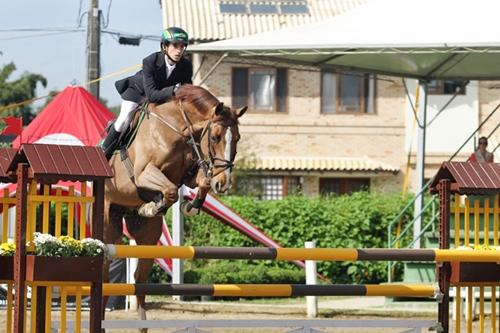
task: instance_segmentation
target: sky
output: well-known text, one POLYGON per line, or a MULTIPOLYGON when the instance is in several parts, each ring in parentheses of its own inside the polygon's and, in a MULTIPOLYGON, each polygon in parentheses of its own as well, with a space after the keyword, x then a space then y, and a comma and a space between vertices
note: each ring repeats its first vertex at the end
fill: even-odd
MULTIPOLYGON (((36 91, 38 96, 46 95, 50 90, 61 90, 74 83, 78 85, 84 84, 86 76, 86 31, 57 33, 44 31, 6 31, 6 29, 19 29, 32 28, 36 29, 55 28, 78 28, 79 7, 83 13, 88 10, 90 0, 16 0, 14 1, 2 1, 2 9, 0 13, 0 67, 14 61, 17 69, 12 78, 17 78, 24 72, 36 73, 45 76, 48 82, 46 90, 40 84, 36 91)), ((110 3, 108 30, 144 35, 160 36, 162 29, 162 18, 159 0, 100 0, 99 5, 106 22, 110 3)), ((117 37, 107 34, 101 34, 101 76, 141 63, 143 58, 149 54, 159 50, 159 42, 150 40, 142 40, 140 46, 119 45, 117 37)), ((120 97, 114 87, 114 81, 135 73, 135 70, 101 81, 101 97, 107 100, 109 107, 119 105, 120 97)), ((87 23, 86 14, 81 21, 81 29, 85 30, 87 23)))

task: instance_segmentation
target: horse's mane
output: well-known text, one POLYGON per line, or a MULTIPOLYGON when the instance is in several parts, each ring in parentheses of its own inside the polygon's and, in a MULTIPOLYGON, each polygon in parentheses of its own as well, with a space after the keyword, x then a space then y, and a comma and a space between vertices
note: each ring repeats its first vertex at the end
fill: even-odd
POLYGON ((191 85, 182 85, 175 93, 174 101, 182 101, 190 104, 201 113, 206 114, 215 106, 219 103, 218 99, 207 90, 199 86, 191 85))

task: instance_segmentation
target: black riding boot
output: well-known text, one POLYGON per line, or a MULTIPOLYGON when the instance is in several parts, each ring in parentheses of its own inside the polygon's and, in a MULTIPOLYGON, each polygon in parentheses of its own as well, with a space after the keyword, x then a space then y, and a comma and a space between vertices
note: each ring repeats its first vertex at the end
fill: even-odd
POLYGON ((109 129, 107 137, 105 139, 102 144, 102 147, 104 151, 105 157, 109 160, 113 154, 119 142, 120 132, 116 131, 113 125, 111 125, 109 129))

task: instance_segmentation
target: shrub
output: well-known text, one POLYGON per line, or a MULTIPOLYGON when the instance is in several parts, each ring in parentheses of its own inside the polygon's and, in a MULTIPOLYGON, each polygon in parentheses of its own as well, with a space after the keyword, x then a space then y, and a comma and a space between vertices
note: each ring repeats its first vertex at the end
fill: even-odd
MULTIPOLYGON (((365 192, 358 192, 348 196, 335 196, 323 198, 309 198, 297 196, 291 196, 279 201, 258 201, 251 197, 225 197, 221 199, 244 218, 252 223, 284 247, 303 247, 306 241, 315 240, 318 248, 374 248, 387 246, 387 227, 391 220, 397 215, 404 205, 399 196, 365 192)), ((252 266, 248 271, 239 264, 227 264, 220 261, 209 261, 197 260, 186 262, 186 270, 193 270, 200 274, 200 281, 220 279, 218 283, 238 280, 249 271, 245 278, 252 281, 263 281, 256 278, 269 278, 271 268, 276 270, 272 272, 278 276, 301 270, 291 263, 266 261, 252 266), (260 267, 266 267, 264 274, 260 267), (223 273, 216 273, 217 269, 223 273)), ((185 219, 185 235, 186 245, 201 246, 228 246, 232 247, 245 246, 251 247, 260 246, 246 236, 205 214, 201 214, 185 219)), ((335 283, 377 283, 386 280, 386 262, 318 262, 318 272, 329 278, 335 283)))

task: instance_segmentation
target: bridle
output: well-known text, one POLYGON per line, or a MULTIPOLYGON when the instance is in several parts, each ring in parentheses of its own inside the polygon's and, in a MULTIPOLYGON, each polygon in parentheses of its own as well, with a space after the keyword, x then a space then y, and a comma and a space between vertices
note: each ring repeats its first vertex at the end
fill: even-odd
MULTIPOLYGON (((198 143, 195 139, 193 125, 185 111, 181 100, 179 100, 178 105, 181 114, 188 130, 188 134, 187 139, 185 134, 158 114, 151 112, 147 113, 152 116, 167 126, 178 135, 186 139, 186 143, 190 146, 196 158, 196 165, 203 170, 205 177, 212 178, 227 170, 231 171, 234 165, 233 162, 216 156, 211 140, 211 129, 212 121, 208 120, 203 130, 198 143), (201 141, 205 135, 208 135, 207 141, 208 143, 208 159, 203 157, 201 151, 201 141), (215 175, 213 171, 215 168, 219 170, 215 175)), ((225 144, 231 144, 230 142, 225 144)))

